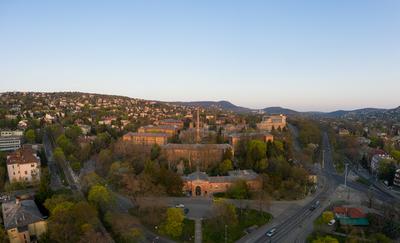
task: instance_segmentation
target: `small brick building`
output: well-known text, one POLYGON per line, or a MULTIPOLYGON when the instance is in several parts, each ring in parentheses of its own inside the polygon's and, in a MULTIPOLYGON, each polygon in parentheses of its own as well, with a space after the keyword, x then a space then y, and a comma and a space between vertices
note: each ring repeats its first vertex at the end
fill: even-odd
POLYGON ((192 196, 209 196, 215 193, 220 192, 224 192, 236 181, 240 179, 245 180, 250 189, 255 191, 262 187, 262 183, 257 173, 251 170, 236 170, 234 171, 229 171, 227 176, 208 176, 206 173, 198 171, 188 175, 182 177, 184 184, 183 190, 187 193, 192 196))

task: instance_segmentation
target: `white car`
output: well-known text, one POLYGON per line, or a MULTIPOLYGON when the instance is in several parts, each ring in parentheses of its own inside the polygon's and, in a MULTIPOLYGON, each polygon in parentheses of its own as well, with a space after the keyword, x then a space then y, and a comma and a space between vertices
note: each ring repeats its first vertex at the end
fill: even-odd
POLYGON ((266 236, 271 237, 275 234, 276 230, 276 228, 273 228, 267 232, 266 235, 266 236))
POLYGON ((184 204, 178 204, 174 207, 179 208, 184 208, 185 207, 184 204))
POLYGON ((330 226, 334 225, 336 221, 334 220, 336 219, 333 219, 329 221, 328 225, 330 226))

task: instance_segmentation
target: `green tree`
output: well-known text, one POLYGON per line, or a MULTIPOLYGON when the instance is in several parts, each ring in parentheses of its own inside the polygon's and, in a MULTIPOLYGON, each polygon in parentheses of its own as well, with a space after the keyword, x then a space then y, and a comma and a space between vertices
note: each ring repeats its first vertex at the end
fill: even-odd
POLYGON ((316 238, 318 239, 313 240, 312 243, 339 243, 339 241, 335 238, 331 236, 327 235, 328 236, 320 236, 316 238))
POLYGON ((385 235, 381 233, 376 233, 374 234, 373 234, 369 237, 371 238, 373 242, 385 243, 389 243, 393 241, 385 235))
POLYGON ((231 148, 227 148, 229 149, 226 149, 223 156, 223 160, 231 160, 232 162, 233 158, 233 152, 231 148))
POLYGON ((61 197, 57 196, 55 200, 50 199, 46 200, 45 205, 50 211, 49 223, 48 226, 50 242, 78 242, 88 228, 97 228, 99 225, 99 220, 97 216, 97 211, 90 205, 86 202, 82 201, 76 203, 72 201, 66 201, 64 200, 60 201, 61 197))
POLYGON ((378 175, 381 180, 385 180, 390 184, 388 185, 392 185, 396 170, 396 166, 393 160, 383 160, 381 161, 380 161, 378 169, 378 175))
POLYGON ((47 168, 43 168, 41 172, 41 177, 39 187, 39 189, 35 197, 40 203, 44 203, 46 199, 51 197, 53 193, 50 187, 50 180, 51 180, 49 172, 47 168))
POLYGON ((400 162, 400 150, 395 150, 395 149, 391 151, 391 155, 399 164, 400 162))
POLYGON ((56 147, 53 152, 53 156, 55 161, 59 163, 61 163, 65 161, 66 160, 65 155, 63 151, 60 147, 56 147))
POLYGON ((35 143, 36 138, 35 131, 32 129, 30 129, 26 131, 25 134, 25 139, 26 139, 28 143, 32 144, 35 143))
POLYGON ((332 211, 324 211, 322 214, 322 218, 324 223, 329 223, 333 218, 334 220, 334 215, 332 211))
POLYGON ((65 133, 66 137, 67 137, 73 141, 77 141, 76 140, 81 134, 82 136, 82 132, 81 128, 75 125, 73 125, 69 127, 65 130, 65 133))
POLYGON ((94 172, 91 172, 87 174, 82 178, 82 183, 83 187, 86 192, 92 187, 95 185, 102 184, 103 184, 103 179, 94 172))
POLYGON ((251 168, 254 168, 257 162, 265 158, 266 158, 266 154, 267 148, 266 143, 263 142, 258 140, 252 140, 248 143, 247 148, 247 166, 251 168))
POLYGON ((109 170, 110 167, 112 163, 112 154, 111 150, 107 149, 104 149, 100 151, 97 161, 98 163, 98 167, 96 168, 99 174, 100 175, 105 176, 109 170))
POLYGON ((162 229, 166 234, 176 239, 181 236, 183 228, 183 224, 184 216, 183 210, 179 208, 168 208, 167 211, 167 215, 166 222, 163 224, 162 229))
POLYGON ((159 173, 155 174, 155 178, 153 174, 153 177, 156 183, 164 187, 167 194, 171 196, 180 196, 182 195, 182 191, 183 183, 182 178, 176 173, 168 169, 162 167, 161 169, 160 167, 159 173))
POLYGON ((155 144, 154 144, 151 149, 151 160, 153 160, 157 159, 160 155, 161 151, 161 147, 159 145, 155 144))
POLYGON ((266 158, 264 158, 256 162, 255 166, 255 170, 257 170, 259 172, 265 171, 268 167, 268 162, 266 158))
POLYGON ((215 203, 213 213, 214 211, 216 227, 220 227, 225 225, 234 226, 238 225, 239 222, 235 206, 232 204, 225 201, 222 201, 215 203))
POLYGON ((0 229, 0 243, 5 243, 9 242, 6 232, 1 224, 0 229))
POLYGON ((104 210, 112 206, 115 201, 114 197, 113 196, 109 190, 104 186, 100 185, 94 185, 90 190, 88 196, 88 201, 97 207, 104 210))
POLYGON ((222 161, 218 166, 218 172, 219 170, 220 174, 225 175, 229 172, 227 171, 233 170, 233 168, 232 161, 228 159, 226 159, 222 161))
POLYGON ((76 150, 75 146, 73 145, 69 138, 68 138, 63 134, 59 136, 56 141, 57 145, 64 151, 64 153, 68 155, 72 153, 76 150))
POLYGON ((250 198, 250 191, 248 186, 245 180, 240 179, 236 181, 228 188, 227 192, 226 192, 229 198, 238 199, 246 199, 250 198))

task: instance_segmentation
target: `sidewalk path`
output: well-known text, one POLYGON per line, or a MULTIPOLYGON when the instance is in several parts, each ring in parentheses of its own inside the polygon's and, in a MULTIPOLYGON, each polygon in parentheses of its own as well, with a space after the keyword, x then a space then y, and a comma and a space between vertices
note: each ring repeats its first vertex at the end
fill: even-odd
POLYGON ((202 220, 200 219, 196 219, 195 222, 195 243, 201 243, 202 241, 202 220))

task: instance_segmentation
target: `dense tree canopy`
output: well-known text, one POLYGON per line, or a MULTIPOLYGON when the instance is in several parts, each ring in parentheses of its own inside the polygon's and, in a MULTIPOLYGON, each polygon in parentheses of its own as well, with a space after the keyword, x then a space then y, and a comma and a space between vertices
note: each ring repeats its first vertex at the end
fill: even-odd
POLYGON ((177 238, 182 235, 183 226, 184 214, 182 209, 180 208, 168 208, 167 211, 167 216, 166 221, 162 226, 161 230, 165 232, 165 233, 173 238, 177 238))
POLYGON ((115 200, 113 195, 112 194, 105 186, 101 185, 95 185, 93 186, 92 186, 88 194, 88 198, 89 202, 96 206, 98 208, 104 210, 109 208, 114 204, 115 200))
POLYGON ((31 144, 35 143, 36 139, 35 131, 32 129, 30 129, 26 131, 25 134, 25 138, 27 142, 31 144))

